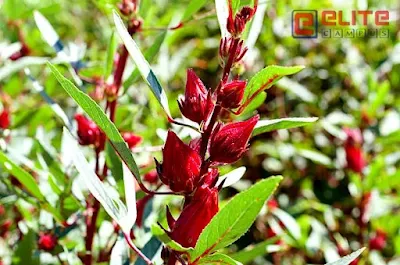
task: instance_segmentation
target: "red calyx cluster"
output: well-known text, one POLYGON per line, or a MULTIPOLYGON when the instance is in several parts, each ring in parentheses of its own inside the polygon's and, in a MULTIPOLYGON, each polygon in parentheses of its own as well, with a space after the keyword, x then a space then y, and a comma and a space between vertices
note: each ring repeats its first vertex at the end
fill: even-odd
POLYGON ((234 15, 231 0, 229 2, 229 14, 227 22, 227 28, 228 32, 232 34, 234 36, 240 36, 240 35, 244 30, 246 25, 251 19, 254 15, 257 9, 258 1, 254 1, 254 7, 245 6, 238 12, 234 15))
POLYGON ((38 244, 38 248, 42 250, 50 252, 51 251, 57 246, 58 241, 55 235, 54 235, 50 233, 41 232, 39 235, 38 244))
POLYGON ((361 131, 358 129, 353 129, 345 128, 344 130, 347 136, 346 142, 345 142, 344 146, 346 154, 346 159, 348 168, 349 168, 355 172, 360 173, 362 173, 363 169, 365 168, 366 164, 362 147, 362 143, 363 141, 361 131))
MULTIPOLYGON (((253 16, 257 7, 257 0, 254 7, 243 7, 234 17, 231 6, 227 29, 232 36, 221 39, 219 53, 223 68, 222 78, 218 86, 214 89, 208 89, 192 69, 188 69, 186 85, 184 97, 177 102, 183 116, 199 125, 201 136, 186 143, 173 132, 169 130, 162 153, 163 157, 162 163, 156 160, 157 174, 162 183, 168 186, 173 193, 184 195, 185 200, 182 211, 177 219, 174 218, 167 207, 167 220, 169 228, 166 232, 171 238, 185 247, 194 247, 203 229, 207 226, 218 211, 218 193, 222 185, 216 186, 219 174, 217 166, 234 163, 239 160, 248 149, 248 143, 253 130, 259 119, 258 114, 244 121, 230 122, 224 122, 227 115, 243 105, 243 99, 247 82, 242 80, 237 76, 230 78, 231 68, 242 59, 247 50, 240 36, 244 29, 246 24, 253 16)), ((171 265, 181 258, 179 253, 169 249, 164 249, 162 255, 167 264, 171 265)))
POLYGON ((6 109, 4 109, 0 114, 0 129, 2 129, 4 130, 9 128, 11 121, 9 120, 11 120, 9 111, 6 109))

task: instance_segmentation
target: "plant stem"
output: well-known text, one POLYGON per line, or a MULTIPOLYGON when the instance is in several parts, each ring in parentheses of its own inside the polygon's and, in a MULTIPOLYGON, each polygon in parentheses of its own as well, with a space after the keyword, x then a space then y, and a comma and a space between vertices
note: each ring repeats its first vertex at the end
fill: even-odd
POLYGON ((133 243, 129 235, 125 234, 124 235, 125 239, 128 244, 138 255, 140 257, 145 261, 147 265, 153 265, 152 261, 145 256, 133 243))

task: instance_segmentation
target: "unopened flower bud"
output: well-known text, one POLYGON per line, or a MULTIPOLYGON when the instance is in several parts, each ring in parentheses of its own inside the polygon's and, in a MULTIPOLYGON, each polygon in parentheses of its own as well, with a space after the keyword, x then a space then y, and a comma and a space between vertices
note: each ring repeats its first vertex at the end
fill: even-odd
POLYGON ((182 142, 174 132, 169 131, 163 151, 163 163, 156 166, 161 180, 164 184, 168 185, 173 192, 180 192, 191 193, 199 183, 200 179, 200 171, 202 160, 199 154, 189 146, 182 142))
POLYGON ((246 86, 246 81, 239 80, 235 80, 231 82, 226 84, 222 87, 218 96, 218 100, 223 108, 234 109, 240 106, 241 103, 244 95, 244 91, 246 86))
POLYGON ((0 114, 0 129, 6 130, 5 129, 9 128, 10 124, 10 114, 8 110, 4 109, 0 114))
POLYGON ((228 32, 232 34, 233 36, 237 36, 241 34, 244 30, 246 25, 254 15, 256 11, 257 7, 257 3, 256 2, 254 8, 248 7, 250 6, 244 6, 233 18, 233 12, 231 4, 229 7, 229 14, 227 22, 227 28, 228 32))
POLYGON ((235 162, 240 159, 240 158, 247 149, 248 142, 254 128, 259 119, 258 114, 250 119, 245 121, 229 123, 223 126, 219 125, 215 128, 215 132, 211 138, 210 149, 210 160, 215 163, 229 164, 235 162))
POLYGON ((158 175, 156 170, 152 170, 148 172, 144 175, 143 179, 148 182, 152 184, 154 184, 158 182, 158 175))
POLYGON ((131 132, 126 132, 122 134, 122 136, 125 141, 130 149, 134 148, 135 147, 142 141, 142 137, 139 136, 131 132))
POLYGON ((183 100, 178 101, 179 107, 183 116, 199 124, 206 121, 214 108, 214 104, 212 99, 211 94, 206 88, 200 79, 195 73, 192 69, 188 69, 187 74, 187 80, 185 92, 185 96, 183 100))
POLYGON ((218 189, 215 187, 211 188, 206 185, 203 185, 198 188, 191 199, 190 203, 185 206, 181 214, 175 223, 171 233, 170 232, 171 238, 185 247, 194 247, 202 231, 208 224, 218 211, 218 189))
POLYGON ((38 244, 38 248, 45 251, 53 251, 57 244, 57 239, 54 234, 41 232, 39 235, 38 244))
POLYGON ((386 240, 387 236, 385 232, 381 230, 377 230, 375 236, 371 238, 369 242, 369 246, 370 250, 376 250, 380 251, 385 248, 386 244, 386 240))
POLYGON ((347 136, 347 139, 344 145, 344 147, 346 154, 346 159, 348 168, 349 168, 355 172, 360 173, 362 173, 363 170, 366 165, 366 163, 363 152, 362 145, 362 135, 359 129, 353 129, 345 128, 344 130, 347 136))

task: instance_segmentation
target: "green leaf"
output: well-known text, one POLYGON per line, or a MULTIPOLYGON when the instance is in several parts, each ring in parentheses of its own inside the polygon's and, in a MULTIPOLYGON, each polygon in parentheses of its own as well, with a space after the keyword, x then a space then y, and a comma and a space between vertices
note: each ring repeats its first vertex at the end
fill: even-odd
POLYGON ((114 32, 112 32, 108 45, 107 51, 107 55, 104 67, 104 71, 103 75, 106 80, 110 75, 111 75, 113 66, 114 59, 114 55, 117 49, 117 39, 114 32))
POLYGON ((123 169, 122 164, 119 157, 118 156, 115 151, 112 147, 112 145, 107 140, 105 148, 106 156, 106 163, 108 168, 110 169, 113 176, 116 180, 118 180, 122 179, 123 173, 123 169))
POLYGON ((384 82, 380 84, 377 90, 377 92, 374 98, 370 103, 368 107, 368 115, 373 117, 376 116, 376 113, 379 107, 382 106, 387 98, 387 95, 390 90, 390 82, 387 80, 384 81, 384 82))
POLYGON ((299 155, 305 158, 309 159, 314 162, 330 167, 333 165, 332 161, 329 157, 322 153, 318 151, 306 149, 300 149, 298 150, 297 150, 299 155))
POLYGON ((232 258, 236 260, 245 264, 255 259, 256 257, 264 255, 267 253, 267 246, 272 244, 277 241, 278 237, 274 237, 267 240, 257 244, 244 249, 244 250, 238 252, 231 255, 232 258))
POLYGON ((237 261, 230 257, 224 254, 220 253, 216 253, 214 254, 201 259, 200 260, 198 264, 201 265, 242 265, 242 263, 237 261))
POLYGON ((118 130, 95 101, 94 101, 87 95, 81 91, 70 81, 64 77, 62 75, 56 68, 55 66, 48 62, 48 65, 58 81, 64 89, 75 101, 90 117, 102 130, 106 135, 114 149, 119 155, 124 162, 140 184, 141 182, 140 174, 138 168, 130 150, 120 134, 118 130))
POLYGON ((245 233, 251 226, 265 202, 273 193, 282 179, 282 177, 279 176, 275 177, 271 177, 260 181, 247 190, 240 193, 227 203, 225 207, 221 209, 202 232, 193 251, 190 254, 190 258, 192 262, 199 259, 202 256, 208 254, 225 247, 233 243, 245 233))
POLYGON ((263 133, 281 129, 288 129, 292 128, 301 127, 315 122, 319 119, 315 117, 306 118, 301 117, 297 118, 287 118, 268 120, 260 120, 256 125, 252 135, 255 136, 263 133))
POLYGON ((362 248, 354 252, 349 255, 344 257, 337 261, 330 263, 324 264, 327 265, 348 265, 360 255, 365 249, 366 248, 362 248))
POLYGON ((135 184, 132 176, 124 177, 125 194, 125 198, 127 202, 127 206, 117 197, 112 196, 112 194, 119 194, 115 189, 113 192, 107 192, 113 189, 112 187, 107 188, 91 168, 85 157, 80 150, 76 141, 68 130, 64 127, 63 135, 65 142, 70 150, 70 155, 74 165, 82 177, 91 194, 98 200, 112 219, 116 221, 121 228, 121 230, 128 235, 136 220, 137 213, 136 206, 135 184))
POLYGON ((283 77, 285 76, 294 74, 304 69, 304 66, 294 66, 290 67, 271 65, 258 72, 257 74, 253 76, 247 85, 245 89, 242 107, 240 109, 242 110, 257 96, 263 91, 269 88, 273 85, 283 77))
POLYGON ((182 246, 177 242, 176 242, 170 238, 162 228, 157 224, 155 224, 151 226, 151 231, 154 236, 155 236, 166 245, 170 248, 179 252, 186 252, 191 251, 194 249, 192 248, 186 248, 182 246))
POLYGON ((40 190, 38 185, 35 180, 33 176, 9 159, 4 153, 0 151, 0 162, 4 170, 5 170, 11 174, 25 187, 27 191, 37 199, 40 201, 45 201, 45 197, 44 196, 40 190))
MULTIPOLYGON (((167 33, 167 31, 164 31, 156 37, 152 45, 144 52, 144 56, 146 60, 151 62, 159 51, 163 43, 167 33)), ((124 88, 124 92, 135 82, 137 81, 140 76, 139 68, 135 68, 132 72, 128 78, 123 84, 124 88)))
POLYGON ((151 89, 152 92, 157 99, 160 105, 161 105, 169 120, 172 120, 171 114, 169 108, 167 96, 160 83, 150 66, 148 62, 140 50, 137 44, 132 38, 120 17, 116 11, 113 12, 114 23, 116 27, 117 32, 122 40, 131 57, 135 63, 142 77, 146 82, 151 89))
POLYGON ((34 265, 38 265, 40 264, 39 255, 35 255, 34 252, 36 246, 35 241, 36 243, 36 239, 34 234, 32 230, 28 230, 30 231, 22 237, 24 238, 19 242, 15 251, 13 254, 12 261, 12 265, 27 265, 25 264, 34 265))
POLYGON ((189 19, 198 11, 207 3, 207 0, 192 0, 187 7, 182 18, 182 21, 185 21, 189 19))
POLYGON ((253 112, 259 107, 263 104, 267 96, 267 93, 260 93, 250 102, 240 115, 245 116, 253 112))

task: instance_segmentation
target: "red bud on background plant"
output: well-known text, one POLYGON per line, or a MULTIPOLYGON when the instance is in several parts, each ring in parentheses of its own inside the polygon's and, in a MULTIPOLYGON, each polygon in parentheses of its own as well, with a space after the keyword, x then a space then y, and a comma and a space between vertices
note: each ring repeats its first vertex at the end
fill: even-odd
POLYGON ((347 139, 344 146, 346 154, 347 166, 353 171, 358 173, 362 173, 363 170, 366 165, 366 163, 363 152, 362 147, 362 135, 359 129, 353 129, 345 128, 344 130, 347 136, 347 139))
POLYGON ((259 119, 259 115, 257 115, 247 120, 239 122, 233 122, 222 126, 220 125, 216 128, 214 134, 211 139, 210 150, 210 159, 212 162, 223 163, 227 164, 235 162, 242 156, 247 149, 248 142, 252 132, 259 119))
POLYGON ((9 128, 11 122, 10 121, 10 114, 8 110, 4 109, 0 114, 0 129, 5 129, 9 128))
POLYGON ((244 95, 244 91, 246 86, 246 81, 239 80, 235 80, 231 82, 224 85, 221 89, 218 96, 218 100, 223 108, 234 109, 238 107, 239 107, 244 95))
POLYGON ((105 139, 105 135, 95 123, 84 116, 84 115, 80 114, 76 114, 75 117, 75 121, 76 119, 78 127, 77 130, 78 140, 80 144, 84 146, 89 145, 94 145, 96 149, 97 152, 104 150, 105 139))
POLYGON ((385 248, 387 235, 383 230, 378 229, 376 232, 375 236, 370 239, 369 244, 369 248, 372 250, 376 250, 380 251, 385 248))
POLYGON ((169 186, 172 191, 190 193, 195 189, 200 180, 200 171, 202 160, 199 154, 179 139, 175 132, 169 131, 163 151, 163 162, 161 166, 158 162, 157 168, 161 181, 165 184, 169 186))
POLYGON ((127 144, 130 149, 134 148, 135 147, 142 141, 142 137, 139 136, 131 132, 126 132, 122 134, 122 136, 124 140, 127 144))
POLYGON ((171 238, 185 247, 194 247, 200 234, 218 211, 218 190, 215 186, 210 188, 208 185, 203 185, 197 189, 189 204, 185 206, 179 217, 174 224, 170 234, 171 238))
POLYGON ((183 100, 178 101, 179 107, 183 116, 199 124, 206 121, 211 113, 213 109, 214 105, 210 92, 206 88, 200 79, 195 73, 192 69, 187 69, 187 80, 185 92, 185 96, 183 100))
POLYGON ((244 30, 246 25, 251 19, 254 15, 257 9, 258 1, 254 1, 254 7, 252 8, 248 6, 245 6, 238 12, 235 15, 233 14, 232 1, 229 1, 229 14, 227 22, 227 28, 228 32, 232 34, 234 36, 239 36, 244 30))
POLYGON ((152 170, 148 172, 144 175, 143 179, 148 182, 152 184, 154 184, 158 182, 158 175, 156 170, 152 170))
POLYGON ((56 246, 58 241, 54 234, 41 232, 39 235, 38 244, 38 248, 45 251, 53 251, 56 246))

